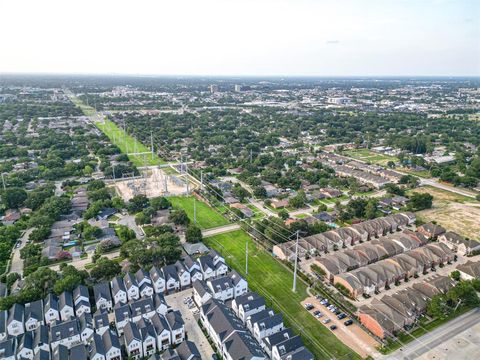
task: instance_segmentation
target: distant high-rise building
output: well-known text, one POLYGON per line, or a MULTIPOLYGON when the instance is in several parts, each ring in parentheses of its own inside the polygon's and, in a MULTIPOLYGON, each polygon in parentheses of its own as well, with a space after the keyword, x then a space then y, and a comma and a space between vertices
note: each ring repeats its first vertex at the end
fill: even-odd
POLYGON ((210 91, 211 93, 215 93, 218 92, 218 85, 213 84, 211 85, 210 86, 210 91))
POLYGON ((235 85, 234 88, 235 92, 241 92, 243 88, 242 89, 242 85, 235 85))

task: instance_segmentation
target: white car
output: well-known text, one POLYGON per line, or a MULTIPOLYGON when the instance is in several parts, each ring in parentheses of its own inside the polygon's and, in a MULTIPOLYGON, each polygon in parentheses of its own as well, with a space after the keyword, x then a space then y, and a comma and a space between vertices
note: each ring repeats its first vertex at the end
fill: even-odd
POLYGON ((322 321, 323 324, 327 324, 331 322, 331 319, 327 318, 322 321))

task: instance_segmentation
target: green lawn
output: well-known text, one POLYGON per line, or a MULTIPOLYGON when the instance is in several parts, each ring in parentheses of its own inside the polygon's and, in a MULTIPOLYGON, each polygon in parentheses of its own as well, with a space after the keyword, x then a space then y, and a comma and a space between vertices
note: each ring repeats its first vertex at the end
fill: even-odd
POLYGON ((79 99, 77 97, 71 96, 70 99, 75 105, 79 107, 86 116, 91 116, 95 114, 95 109, 92 107, 85 104, 79 99))
MULTIPOLYGON (((197 225, 203 229, 207 229, 227 225, 229 222, 222 216, 216 211, 203 202, 196 199, 196 211, 197 225)), ((180 209, 184 209, 192 222, 194 218, 194 198, 191 196, 188 197, 184 196, 173 196, 168 198, 171 202, 174 208, 180 209)))
MULTIPOLYGON (((118 146, 123 153, 139 153, 150 152, 150 149, 133 137, 127 134, 113 122, 109 120, 105 120, 105 123, 97 122, 96 125, 101 131, 105 133, 112 143, 118 146)), ((164 164, 167 162, 164 161, 155 154, 147 154, 145 155, 129 155, 130 160, 137 166, 143 166, 146 164, 147 166, 164 164)))
POLYGON ((357 159, 369 162, 382 165, 386 165, 390 161, 399 161, 396 157, 378 153, 376 153, 367 149, 353 149, 351 150, 344 150, 343 154, 357 159))
POLYGON ((204 238, 206 245, 215 249, 225 257, 228 264, 245 276, 245 245, 248 240, 249 254, 249 273, 247 277, 250 289, 264 296, 268 304, 278 311, 282 312, 285 320, 296 333, 301 334, 306 345, 313 353, 316 359, 339 358, 360 359, 358 355, 338 340, 332 333, 301 306, 300 302, 307 297, 306 286, 299 278, 297 284, 297 293, 292 293, 293 273, 272 257, 269 253, 258 248, 250 236, 241 230, 204 238))

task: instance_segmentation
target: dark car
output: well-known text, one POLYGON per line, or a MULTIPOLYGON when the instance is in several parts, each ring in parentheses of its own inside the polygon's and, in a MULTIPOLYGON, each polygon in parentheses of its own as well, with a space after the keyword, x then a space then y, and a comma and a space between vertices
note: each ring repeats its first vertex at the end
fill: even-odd
POLYGON ((331 325, 330 328, 332 331, 338 328, 337 327, 336 325, 335 325, 331 325))
POLYGON ((338 315, 342 312, 338 309, 337 309, 333 312, 337 315, 338 315))
POLYGON ((213 354, 212 357, 213 360, 219 360, 219 356, 217 354, 213 354))
POLYGON ((339 314, 337 317, 340 321, 341 320, 347 317, 348 316, 344 313, 339 314))
POLYGON ((345 327, 346 326, 349 326, 353 324, 353 320, 350 319, 344 322, 345 327))

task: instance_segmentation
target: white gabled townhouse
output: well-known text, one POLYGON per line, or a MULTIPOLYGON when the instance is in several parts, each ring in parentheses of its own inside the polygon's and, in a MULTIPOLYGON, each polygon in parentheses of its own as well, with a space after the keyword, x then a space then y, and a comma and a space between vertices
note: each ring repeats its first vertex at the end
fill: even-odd
POLYGON ((204 281, 201 280, 197 280, 193 282, 193 298, 195 302, 199 307, 203 305, 209 300, 212 298, 212 294, 211 294, 209 289, 204 281))
POLYGON ((200 268, 201 273, 202 272, 204 282, 205 281, 209 280, 208 279, 216 277, 216 269, 212 259, 211 256, 207 255, 202 255, 204 256, 200 256, 197 260, 199 264, 200 268))
POLYGON ((153 295, 154 293, 154 289, 152 283, 149 272, 148 272, 143 269, 139 269, 135 274, 135 276, 139 290, 140 297, 149 297, 153 295))
POLYGON ((7 337, 7 325, 8 311, 4 310, 0 310, 0 342, 6 339, 7 337))
POLYGON ((63 345, 69 349, 74 346, 82 343, 81 336, 79 329, 78 319, 74 319, 72 320, 52 325, 50 329, 50 344, 53 352, 59 345, 63 345))
POLYGON ((125 286, 124 281, 122 277, 116 276, 118 277, 113 278, 110 283, 113 300, 115 304, 126 304, 128 301, 127 292, 125 286))
POLYGON ((48 327, 45 325, 40 325, 35 331, 34 329, 33 346, 34 354, 36 354, 41 351, 46 351, 50 352, 50 348, 49 331, 48 327))
POLYGON ((261 341, 264 337, 269 336, 280 331, 284 329, 283 318, 281 312, 272 316, 270 316, 264 319, 257 321, 253 324, 253 335, 258 342, 261 343, 261 341))
POLYGON ((33 339, 34 334, 33 331, 27 331, 22 335, 18 337, 17 350, 16 348, 17 358, 20 359, 27 359, 31 360, 34 358, 33 339))
POLYGON ((245 323, 250 316, 255 314, 266 309, 266 305, 265 300, 263 297, 259 297, 251 300, 246 301, 239 305, 238 310, 238 317, 245 323))
POLYGON ((91 340, 92 337, 95 332, 93 324, 93 321, 91 313, 83 313, 82 315, 78 317, 79 323, 79 327, 81 340, 85 343, 86 343, 91 340))
POLYGON ((102 337, 98 334, 94 334, 91 340, 88 345, 88 356, 90 360, 105 360, 105 351, 102 337))
POLYGON ((74 289, 73 293, 73 297, 75 309, 75 313, 77 317, 81 316, 84 313, 91 313, 91 306, 89 296, 89 292, 87 287, 83 285, 79 285, 74 289))
POLYGON ((167 294, 168 293, 172 293, 178 291, 180 288, 180 279, 179 279, 175 265, 171 264, 173 265, 168 265, 163 267, 162 270, 165 281, 165 286, 167 294))
POLYGON ((124 335, 123 333, 125 347, 128 357, 137 360, 143 358, 143 347, 141 335, 139 330, 137 326, 134 322, 128 322, 124 328, 124 335))
POLYGON ((129 304, 123 304, 119 303, 115 305, 114 310, 114 317, 117 330, 119 336, 123 336, 123 330, 126 325, 131 319, 132 318, 130 306, 129 304))
POLYGON ((207 280, 207 286, 210 292, 213 296, 213 298, 220 300, 224 302, 229 299, 233 299, 234 289, 231 279, 227 276, 221 277, 207 280))
POLYGON ((4 341, 0 342, 0 358, 3 360, 16 360, 16 356, 15 352, 16 348, 16 342, 17 342, 16 338, 12 337, 10 338, 9 338, 4 341))
POLYGON ((75 317, 74 306, 73 297, 72 293, 68 291, 64 291, 59 297, 59 302, 58 300, 59 305, 60 317, 62 321, 66 321, 71 319, 71 318, 75 317))
POLYGON ((103 310, 97 310, 93 316, 93 325, 96 333, 102 336, 105 332, 109 330, 109 322, 108 315, 107 311, 103 310))
POLYGON ((97 310, 102 309, 109 311, 111 311, 113 307, 109 284, 107 283, 101 283, 96 285, 95 285, 93 289, 94 291, 94 297, 96 305, 97 310))
POLYGON ((155 329, 150 320, 143 318, 136 324, 139 330, 142 339, 142 343, 143 349, 142 349, 144 357, 147 357, 154 354, 157 350, 157 338, 155 329))
POLYGON ((121 352, 121 345, 118 337, 113 331, 109 330, 102 335, 103 345, 104 343, 105 355, 105 359, 108 360, 120 360, 122 359, 121 352))
POLYGON ((154 294, 152 298, 155 309, 156 312, 161 315, 165 315, 168 312, 169 308, 164 296, 162 295, 164 294, 154 294))
POLYGON ((239 296, 243 295, 248 292, 248 284, 246 280, 235 271, 233 271, 228 274, 232 282, 234 289, 233 293, 233 297, 236 298, 239 296))
POLYGON ((159 294, 163 294, 165 292, 166 288, 165 279, 162 270, 155 266, 153 266, 150 270, 149 272, 153 287, 155 292, 159 294))
POLYGON ((45 325, 50 325, 54 323, 55 322, 60 320, 60 314, 59 310, 58 297, 52 293, 48 293, 44 300, 44 311, 45 325))
POLYGON ((190 273, 187 269, 182 262, 178 261, 174 264, 180 283, 180 285, 181 289, 185 289, 191 286, 191 277, 190 273))
POLYGON ((165 317, 169 325, 171 336, 171 341, 173 345, 177 345, 185 340, 185 324, 182 317, 180 311, 176 310, 167 313, 165 317))
POLYGON ((157 348, 162 351, 170 347, 171 343, 171 334, 168 322, 163 315, 156 314, 150 319, 154 327, 156 332, 157 342, 157 348))
POLYGON ((36 329, 40 326, 44 324, 43 304, 43 300, 38 300, 33 302, 25 304, 25 314, 24 318, 25 326, 26 331, 32 331, 36 329))
POLYGON ((272 317, 275 315, 274 311, 270 308, 266 308, 266 309, 256 313, 247 317, 246 326, 248 330, 252 333, 253 333, 253 327, 255 323, 261 320, 267 319, 268 317, 272 317))
POLYGON ((146 318, 150 319, 155 315, 156 311, 152 298, 143 298, 130 303, 132 317, 132 321, 137 322, 142 318, 146 318))
POLYGON ((135 276, 133 275, 129 272, 127 272, 123 279, 125 284, 125 286, 127 293, 127 297, 129 301, 132 301, 137 300, 140 298, 140 294, 138 285, 135 276))
POLYGON ((16 303, 10 308, 7 320, 7 331, 8 335, 13 336, 17 336, 25 332, 24 325, 24 306, 16 303))

